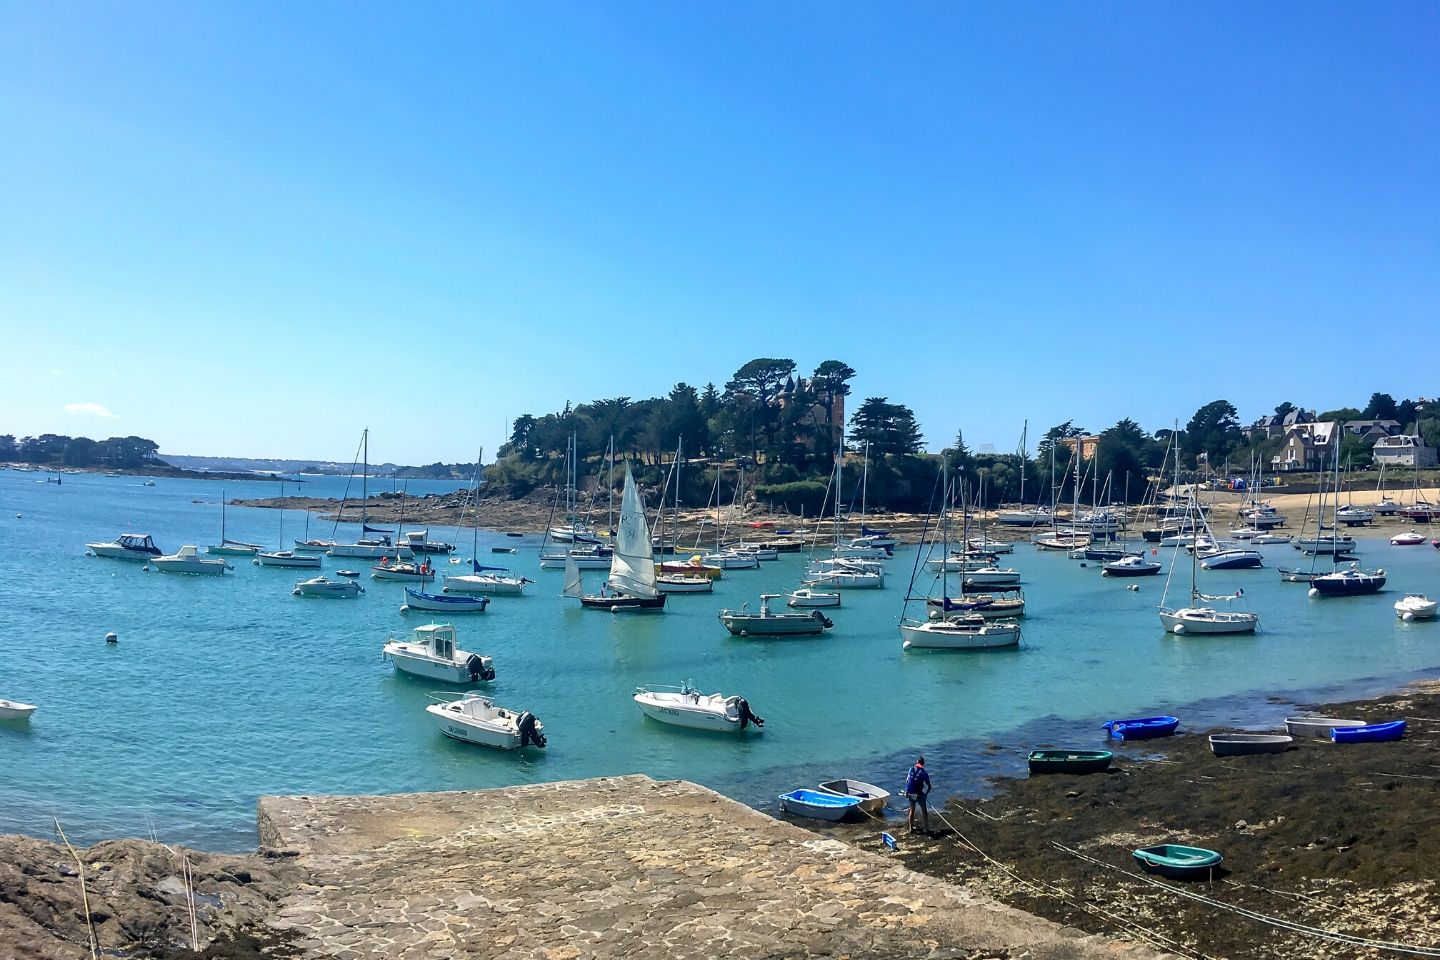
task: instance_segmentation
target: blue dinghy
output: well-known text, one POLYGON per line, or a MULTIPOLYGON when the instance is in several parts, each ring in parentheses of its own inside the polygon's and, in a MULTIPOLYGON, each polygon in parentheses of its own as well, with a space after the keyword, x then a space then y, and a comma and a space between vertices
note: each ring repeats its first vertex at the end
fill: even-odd
POLYGON ((1179 723, 1178 718, 1171 716, 1151 717, 1107 721, 1102 727, 1108 730, 1111 737, 1126 741, 1144 740, 1174 735, 1179 723))
POLYGON ((834 822, 842 819, 858 808, 862 801, 860 797, 848 796, 801 788, 779 796, 782 811, 799 816, 834 822))
POLYGON ((1163 844, 1133 850, 1132 856, 1146 870, 1174 879, 1190 879, 1207 877, 1221 864, 1223 857, 1219 852, 1202 848, 1173 844, 1163 844))
POLYGON ((1330 733, 1333 743, 1364 743, 1397 741, 1403 739, 1406 728, 1406 720, 1398 720, 1384 723, 1350 727, 1334 727, 1330 733))

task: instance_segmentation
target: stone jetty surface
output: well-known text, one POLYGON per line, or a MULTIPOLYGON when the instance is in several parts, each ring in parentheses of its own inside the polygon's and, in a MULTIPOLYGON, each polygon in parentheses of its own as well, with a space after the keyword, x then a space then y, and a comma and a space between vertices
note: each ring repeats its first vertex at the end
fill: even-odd
POLYGON ((1158 957, 1146 948, 1078 933, 1000 904, 979 894, 912 871, 890 858, 781 822, 692 783, 628 776, 477 791, 366 797, 303 796, 262 798, 259 808, 261 855, 293 861, 305 878, 264 923, 302 957, 408 960, 466 957, 787 957, 1124 958, 1158 957))

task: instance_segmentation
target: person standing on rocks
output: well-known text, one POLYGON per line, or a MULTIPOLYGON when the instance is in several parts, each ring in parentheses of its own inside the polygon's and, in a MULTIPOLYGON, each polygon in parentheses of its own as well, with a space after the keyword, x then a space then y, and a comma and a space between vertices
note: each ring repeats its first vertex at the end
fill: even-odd
POLYGON ((915 832, 915 812, 918 805, 922 814, 923 832, 928 835, 930 831, 928 821, 928 794, 931 788, 931 779, 925 768, 925 759, 921 756, 909 770, 904 785, 904 791, 909 801, 908 826, 911 833, 915 832))

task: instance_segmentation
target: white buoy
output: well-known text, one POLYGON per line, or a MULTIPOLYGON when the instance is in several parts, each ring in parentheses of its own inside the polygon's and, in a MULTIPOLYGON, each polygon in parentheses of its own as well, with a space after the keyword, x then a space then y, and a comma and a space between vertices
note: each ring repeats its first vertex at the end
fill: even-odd
POLYGON ((1320 592, 1312 586, 1308 591, 1308 596, 1313 597, 1318 596, 1320 592))
POLYGON ((257 566, 260 565, 260 560, 259 562, 258 558, 252 560, 252 564, 257 566))
POLYGON ((1413 611, 1407 611, 1402 615, 1402 619, 1406 621, 1410 621, 1414 619, 1414 615, 1413 611))
POLYGON ((141 566, 142 572, 149 572, 151 569, 150 565, 146 564, 141 566))
POLYGON ((1176 634, 1183 634, 1186 630, 1185 624, 1181 623, 1174 626, 1172 632, 1176 634))
POLYGON ((1133 592, 1139 592, 1139 584, 1130 584, 1127 589, 1133 592))
POLYGON ((105 642, 108 644, 118 644, 118 636, 113 632, 108 632, 105 636, 105 642))

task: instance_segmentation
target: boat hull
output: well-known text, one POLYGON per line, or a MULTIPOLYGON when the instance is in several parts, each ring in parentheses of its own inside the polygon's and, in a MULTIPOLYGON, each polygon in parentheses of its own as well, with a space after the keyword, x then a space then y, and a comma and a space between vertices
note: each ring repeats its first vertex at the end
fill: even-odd
POLYGON ((982 625, 954 624, 942 620, 920 625, 901 624, 900 628, 904 649, 952 649, 967 650, 990 649, 1018 646, 1020 639, 1019 625, 987 622, 982 625))
POLYGON ((36 705, 21 703, 16 701, 0 700, 0 721, 23 721, 28 720, 37 708, 36 705))
POLYGON ((1370 743, 1399 741, 1403 739, 1406 731, 1406 721, 1401 720, 1378 724, 1369 724, 1356 727, 1337 727, 1332 729, 1330 740, 1335 743, 1370 743))
POLYGON ((1166 844, 1134 850, 1132 855, 1144 870, 1172 879, 1183 880, 1209 878, 1223 861, 1222 855, 1216 851, 1171 844, 1166 844))
POLYGON ((819 791, 842 796, 854 797, 860 801, 857 808, 863 812, 877 815, 888 804, 891 794, 876 785, 848 778, 822 782, 818 786, 819 791))
POLYGON ((321 557, 317 555, 298 555, 291 552, 280 552, 278 553, 261 553, 256 556, 256 562, 261 566, 272 567, 306 569, 317 569, 321 567, 321 557))
POLYGON ((666 594, 662 592, 655 597, 639 597, 627 595, 603 596, 582 596, 580 601, 583 608, 605 610, 611 612, 662 612, 665 606, 666 594))
POLYGON ((522 578, 505 578, 471 575, 451 576, 447 575, 443 579, 442 593, 466 593, 490 595, 521 595, 526 584, 522 578))
POLYGON ((406 588, 406 599, 401 610, 414 610, 450 613, 484 613, 491 599, 485 596, 450 596, 430 594, 406 588))
POLYGON ((1228 734, 1219 734, 1208 737, 1209 748, 1215 757, 1224 757, 1282 753, 1294 746, 1294 737, 1289 735, 1228 734))
POLYGON ((856 797, 841 796, 836 794, 810 790, 797 790, 779 796, 782 811, 797 816, 831 822, 839 822, 859 808, 860 799, 856 797))
POLYGON ((1124 741, 1136 741, 1172 736, 1178 727, 1179 719, 1170 715, 1153 717, 1106 721, 1101 727, 1108 730, 1110 737, 1124 741))
POLYGON ((1258 626, 1258 616, 1254 614, 1216 611, 1208 608, 1186 608, 1177 611, 1161 610, 1159 616, 1167 632, 1178 634, 1205 635, 1247 634, 1255 632, 1258 626))
POLYGON ((364 592, 363 586, 352 580, 332 581, 322 577, 307 581, 300 581, 296 583, 292 593, 304 597, 341 598, 350 598, 355 597, 364 592))
POLYGON ((1287 732, 1293 737, 1326 740, 1332 740, 1332 731, 1337 728, 1347 728, 1362 727, 1367 725, 1365 721, 1351 719, 1320 717, 1287 717, 1284 722, 1287 732))
POLYGON ((1035 750, 1028 755, 1028 766, 1031 774, 1050 774, 1054 773, 1075 774, 1087 774, 1107 771, 1113 762, 1113 754, 1109 751, 1055 750, 1035 750))

